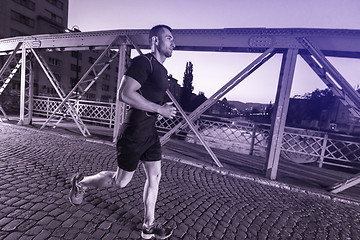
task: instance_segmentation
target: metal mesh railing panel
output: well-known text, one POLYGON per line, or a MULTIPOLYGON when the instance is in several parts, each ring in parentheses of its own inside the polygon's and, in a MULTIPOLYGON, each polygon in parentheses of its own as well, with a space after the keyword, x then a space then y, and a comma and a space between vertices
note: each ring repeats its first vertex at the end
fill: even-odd
MULTIPOLYGON (((302 162, 310 162, 321 161, 325 164, 330 161, 340 161, 349 163, 354 162, 359 162, 360 158, 360 142, 339 140, 325 137, 326 133, 302 129, 285 128, 281 150, 282 156, 287 159, 302 162)), ((206 116, 202 116, 193 123, 206 142, 212 147, 243 153, 265 156, 270 132, 270 126, 265 124, 259 125, 244 121, 209 120, 206 116)), ((81 118, 88 122, 99 123, 112 126, 115 120, 115 103, 110 103, 83 101, 71 102, 81 118)), ((35 113, 47 116, 52 113, 61 102, 61 100, 56 98, 40 97, 35 97, 33 105, 35 113)), ((166 132, 173 128, 183 120, 182 116, 177 116, 172 119, 162 118, 157 121, 156 125, 159 131, 166 132)), ((200 144, 195 135, 189 127, 181 128, 178 134, 184 137, 186 141, 198 143, 200 144)), ((63 111, 67 110, 64 105, 63 111)))

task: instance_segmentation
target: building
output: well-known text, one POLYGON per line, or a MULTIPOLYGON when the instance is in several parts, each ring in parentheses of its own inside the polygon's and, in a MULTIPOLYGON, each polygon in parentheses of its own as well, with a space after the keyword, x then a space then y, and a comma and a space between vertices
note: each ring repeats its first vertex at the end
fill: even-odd
POLYGON ((354 117, 347 107, 342 103, 339 97, 333 96, 329 102, 329 99, 326 103, 326 107, 322 107, 321 109, 314 108, 317 110, 316 111, 312 110, 315 104, 311 103, 309 99, 291 98, 287 117, 287 125, 289 126, 312 129, 316 130, 337 132, 342 133, 353 135, 360 135, 360 121, 354 117))
POLYGON ((67 28, 68 22, 68 0, 39 0, 35 1, 29 0, 1 0, 0 17, 1 18, 0 25, 0 38, 4 38, 18 36, 51 33, 61 33, 67 28))
MULTIPOLYGON (((76 28, 68 29, 68 14, 69 0, 39 0, 35 1, 29 0, 2 0, 0 11, 0 38, 5 38, 30 35, 63 33, 71 31, 81 31, 76 28)), ((47 63, 65 94, 69 93, 84 74, 96 60, 102 51, 89 51, 53 52, 39 51, 38 53, 47 63)), ((90 100, 110 102, 115 102, 116 98, 118 71, 118 61, 114 60, 111 64, 101 75, 83 98, 90 100)), ((36 61, 33 61, 34 87, 34 95, 59 97, 57 93, 40 66, 36 61)), ((20 74, 18 72, 7 87, 4 92, 19 92, 20 88, 20 74)), ((5 63, 7 56, 3 56, 0 60, 0 66, 5 63)))

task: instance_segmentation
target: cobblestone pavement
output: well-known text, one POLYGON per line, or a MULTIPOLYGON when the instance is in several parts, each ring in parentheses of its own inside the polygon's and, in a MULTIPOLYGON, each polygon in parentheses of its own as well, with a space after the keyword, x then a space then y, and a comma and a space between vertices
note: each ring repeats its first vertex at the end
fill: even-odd
MULTIPOLYGON (((69 179, 74 173, 79 171, 90 174, 103 170, 115 169, 115 147, 108 145, 90 142, 78 137, 68 137, 46 131, 40 131, 32 128, 0 123, 0 239, 139 239, 143 213, 142 192, 145 178, 143 170, 140 166, 132 181, 125 189, 109 188, 100 191, 93 189, 88 192, 82 205, 77 207, 71 206, 67 199, 70 186, 69 179)), ((176 162, 163 160, 163 173, 157 207, 158 219, 176 228, 171 239, 348 239, 360 239, 360 208, 358 204, 335 201, 318 196, 265 185, 253 181, 240 179, 176 162)))

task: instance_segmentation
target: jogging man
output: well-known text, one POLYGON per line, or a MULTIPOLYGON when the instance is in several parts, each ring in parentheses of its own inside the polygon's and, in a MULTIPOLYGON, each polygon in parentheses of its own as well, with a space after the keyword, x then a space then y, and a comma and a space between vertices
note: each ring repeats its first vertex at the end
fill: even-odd
POLYGON ((100 188, 113 186, 124 187, 130 182, 138 165, 141 160, 146 176, 146 180, 143 193, 144 213, 143 229, 141 234, 143 238, 148 239, 154 237, 163 239, 170 237, 172 233, 172 229, 163 226, 155 221, 155 208, 161 175, 161 147, 155 125, 158 115, 172 119, 176 114, 176 108, 168 103, 164 103, 164 98, 168 85, 167 71, 163 65, 164 61, 171 56, 175 46, 174 39, 171 28, 165 25, 157 25, 150 30, 149 37, 149 41, 151 49, 151 53, 139 56, 133 59, 131 65, 127 70, 118 91, 118 98, 122 101, 130 106, 124 122, 121 126, 119 136, 117 142, 117 160, 118 166, 116 171, 102 171, 95 175, 85 177, 81 174, 75 175, 72 179, 72 187, 68 198, 73 205, 81 204, 84 197, 85 191, 88 187, 95 187, 100 188))

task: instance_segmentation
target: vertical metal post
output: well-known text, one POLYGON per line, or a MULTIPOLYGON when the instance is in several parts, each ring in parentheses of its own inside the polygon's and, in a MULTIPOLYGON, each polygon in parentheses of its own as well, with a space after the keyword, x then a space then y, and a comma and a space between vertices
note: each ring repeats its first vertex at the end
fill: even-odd
POLYGON ((28 125, 32 123, 33 107, 34 88, 34 84, 33 82, 34 78, 32 66, 32 63, 29 59, 28 63, 29 65, 28 72, 28 93, 27 106, 28 110, 27 117, 24 123, 24 124, 28 125))
POLYGON ((114 105, 112 102, 110 105, 110 111, 109 124, 109 128, 112 128, 113 122, 113 118, 112 118, 114 110, 114 105))
POLYGON ((297 58, 298 49, 288 49, 283 56, 279 80, 275 104, 275 111, 272 117, 272 122, 269 141, 268 146, 266 160, 266 177, 272 180, 276 179, 280 155, 281 146, 288 108, 293 77, 297 58))
POLYGON ((48 118, 50 113, 50 99, 51 98, 47 97, 46 106, 46 118, 48 118))
POLYGON ((252 132, 251 141, 249 155, 253 155, 254 150, 255 140, 256 136, 257 124, 254 123, 252 132))
POLYGON ((119 99, 119 95, 118 93, 124 73, 125 73, 126 63, 126 48, 127 48, 126 44, 121 44, 119 48, 119 65, 117 85, 117 94, 116 98, 115 115, 115 119, 113 135, 113 142, 115 142, 117 138, 119 131, 121 123, 122 124, 124 117, 126 108, 125 103, 121 102, 119 99))
POLYGON ((22 46, 21 71, 21 75, 20 90, 20 113, 18 125, 22 125, 24 124, 25 114, 25 101, 26 83, 26 47, 24 43, 22 46))
POLYGON ((329 134, 325 133, 321 150, 321 155, 318 167, 321 168, 322 168, 324 160, 325 153, 328 139, 328 135, 329 134))

